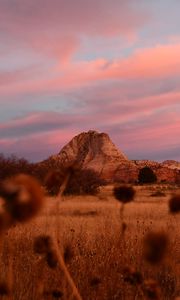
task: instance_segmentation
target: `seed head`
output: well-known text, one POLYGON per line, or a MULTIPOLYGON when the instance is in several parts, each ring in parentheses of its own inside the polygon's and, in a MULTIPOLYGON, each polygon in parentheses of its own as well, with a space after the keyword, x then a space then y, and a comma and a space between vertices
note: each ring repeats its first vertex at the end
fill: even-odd
POLYGON ((123 273, 124 281, 132 285, 135 285, 142 284, 143 280, 143 278, 141 272, 138 271, 132 267, 131 267, 128 266, 123 269, 123 273))
POLYGON ((119 201, 123 203, 127 203, 132 201, 134 200, 135 192, 134 188, 129 186, 118 186, 120 187, 115 187, 113 193, 115 198, 119 201))
POLYGON ((171 213, 176 213, 180 212, 180 194, 178 195, 176 195, 172 196, 170 200, 169 201, 169 209, 171 213))
POLYGON ((9 282, 7 282, 3 281, 5 282, 0 282, 0 295, 3 296, 8 296, 9 295, 11 291, 10 292, 10 287, 8 283, 9 282))
POLYGON ((101 279, 98 277, 96 276, 92 278, 90 282, 90 286, 93 287, 97 287, 100 283, 101 285, 101 279))
POLYGON ((40 185, 36 179, 29 175, 21 174, 4 181, 1 187, 1 192, 4 196, 6 203, 5 205, 6 209, 11 216, 14 221, 24 222, 27 221, 36 215, 39 211, 43 204, 43 193, 40 185))
POLYGON ((47 253, 46 256, 46 261, 48 265, 51 269, 55 269, 57 267, 58 263, 58 258, 55 250, 53 249, 47 253))
POLYGON ((47 290, 49 291, 45 290, 43 291, 43 295, 49 299, 49 297, 52 297, 54 299, 59 299, 63 296, 63 292, 62 291, 58 289, 53 289, 55 290, 47 290))
POLYGON ((155 280, 151 279, 147 279, 149 280, 145 280, 143 284, 143 292, 146 298, 146 299, 150 299, 159 300, 161 299, 160 296, 161 293, 160 288, 158 284, 155 280))
POLYGON ((167 251, 168 245, 169 240, 167 234, 166 234, 163 232, 150 232, 145 236, 144 241, 144 247, 143 251, 144 257, 148 262, 152 264, 156 264, 162 261, 167 251))
POLYGON ((36 237, 34 241, 34 252, 38 254, 46 254, 50 251, 51 251, 53 245, 52 240, 52 238, 50 236, 46 235, 42 235, 37 237, 36 237))
POLYGON ((53 290, 52 293, 53 298, 58 299, 60 299, 63 295, 63 294, 60 290, 56 289, 57 290, 53 290))

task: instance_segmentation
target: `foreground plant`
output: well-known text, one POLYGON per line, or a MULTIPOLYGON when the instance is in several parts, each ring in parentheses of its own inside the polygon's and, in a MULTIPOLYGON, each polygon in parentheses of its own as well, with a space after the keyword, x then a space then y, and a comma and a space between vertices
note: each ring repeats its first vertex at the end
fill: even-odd
POLYGON ((145 280, 142 286, 142 290, 146 300, 150 299, 148 300, 152 299, 157 300, 163 299, 161 297, 161 290, 159 284, 153 279, 149 279, 145 280))
POLYGON ((36 179, 31 176, 23 174, 20 174, 13 177, 2 182, 0 187, 1 205, 1 218, 2 226, 5 225, 7 227, 14 223, 19 222, 24 222, 28 221, 32 218, 39 212, 43 205, 44 199, 43 191, 39 183, 36 179), (4 218, 4 225, 3 223, 3 217, 4 218))
MULTIPOLYGON (((43 259, 51 269, 56 269, 59 267, 61 268, 67 281, 68 282, 70 287, 71 287, 73 296, 78 300, 82 299, 76 286, 67 268, 62 254, 55 241, 48 235, 42 235, 37 237, 34 241, 34 252, 37 254, 41 254, 43 259)), ((42 295, 45 292, 43 287, 42 291, 42 295)))
POLYGON ((162 232, 156 232, 150 231, 152 232, 147 233, 144 239, 143 248, 143 255, 146 261, 147 261, 152 264, 156 264, 162 262, 166 254, 168 249, 169 239, 166 233, 162 232))
POLYGON ((136 288, 136 292, 135 299, 138 299, 139 296, 144 299, 148 300, 152 299, 157 300, 163 299, 161 297, 161 290, 159 285, 158 282, 151 278, 145 279, 142 274, 141 272, 130 266, 128 266, 123 269, 123 275, 124 281, 130 285, 135 287, 136 288))
POLYGON ((127 227, 127 225, 124 221, 124 213, 125 205, 130 202, 133 201, 136 193, 133 187, 125 185, 121 185, 123 186, 116 187, 114 188, 113 193, 114 197, 121 203, 120 212, 121 227, 121 231, 122 235, 123 235, 127 227))
MULTIPOLYGON (((1 242, 3 246, 4 232, 9 229, 13 225, 19 223, 23 223, 28 221, 38 214, 43 205, 44 201, 44 197, 41 186, 37 180, 31 176, 20 174, 5 180, 1 183, 0 188, 0 226, 1 242)), ((9 245, 9 262, 7 266, 7 271, 6 280, 0 280, 0 296, 7 296, 9 300, 13 299, 12 289, 13 283, 13 279, 12 252, 12 245, 9 245)))

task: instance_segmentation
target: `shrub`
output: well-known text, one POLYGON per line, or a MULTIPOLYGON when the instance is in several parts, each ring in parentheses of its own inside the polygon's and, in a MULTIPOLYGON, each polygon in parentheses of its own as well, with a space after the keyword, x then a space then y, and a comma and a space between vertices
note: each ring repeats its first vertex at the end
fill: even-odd
MULTIPOLYGON (((65 189, 64 194, 68 195, 72 195, 89 194, 94 195, 98 193, 99 189, 100 186, 105 184, 104 180, 102 180, 94 170, 90 169, 77 169, 75 168, 71 170, 69 168, 70 176, 65 189)), ((67 174, 68 168, 67 170, 62 168, 58 170, 52 171, 49 172, 45 180, 45 185, 49 193, 54 194, 52 195, 57 195, 62 184, 67 174)))
POLYGON ((65 192, 65 194, 87 194, 94 195, 98 193, 99 189, 99 187, 105 184, 105 181, 101 179, 97 173, 94 170, 90 169, 86 169, 82 170, 82 169, 77 171, 71 176, 66 189, 65 192))
POLYGON ((153 183, 157 181, 157 177, 153 170, 149 167, 147 166, 145 167, 141 169, 140 169, 139 173, 138 178, 139 183, 153 183))

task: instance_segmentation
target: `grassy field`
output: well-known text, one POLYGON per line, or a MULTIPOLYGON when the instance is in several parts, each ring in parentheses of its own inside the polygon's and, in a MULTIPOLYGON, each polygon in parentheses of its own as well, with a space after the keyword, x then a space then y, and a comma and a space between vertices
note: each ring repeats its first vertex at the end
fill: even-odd
POLYGON ((58 246, 63 253, 69 271, 83 300, 117 299, 121 300, 144 299, 137 285, 132 285, 124 281, 123 271, 125 266, 135 267, 142 275, 144 279, 154 278, 162 289, 161 299, 176 299, 180 294, 180 220, 179 215, 171 215, 168 210, 168 199, 173 191, 164 188, 165 196, 157 197, 150 196, 158 187, 150 187, 136 187, 137 191, 135 201, 126 205, 124 213, 124 220, 128 226, 123 237, 121 233, 120 204, 112 196, 112 187, 105 187, 97 197, 90 196, 64 197, 58 207, 55 198, 47 198, 45 206, 41 214, 30 222, 26 224, 16 226, 7 231, 1 245, 1 260, 0 264, 1 270, 1 281, 8 279, 12 282, 13 294, 9 299, 24 300, 57 299, 74 299, 71 288, 65 277, 61 266, 54 269, 49 268, 43 258, 33 252, 33 244, 35 237, 41 234, 47 234, 58 240, 58 246), (170 243, 167 257, 163 263, 154 266, 146 262, 143 257, 143 237, 150 230, 164 230, 169 237, 170 243), (43 297, 38 296, 36 292, 43 288, 45 292, 43 297))

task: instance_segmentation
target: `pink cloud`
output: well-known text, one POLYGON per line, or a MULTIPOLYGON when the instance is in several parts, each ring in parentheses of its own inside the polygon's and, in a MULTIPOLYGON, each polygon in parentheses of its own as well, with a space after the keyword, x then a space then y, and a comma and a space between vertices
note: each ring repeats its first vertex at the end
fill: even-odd
POLYGON ((23 37, 32 35, 32 32, 48 34, 50 29, 61 33, 77 33, 91 35, 115 35, 120 33, 125 34, 134 32, 136 28, 147 22, 148 12, 137 6, 138 1, 133 4, 130 0, 124 1, 120 1, 113 0, 110 2, 107 0, 98 0, 100 1, 92 0, 78 0, 74 3, 70 0, 65 1, 63 0, 51 0, 53 1, 40 0, 36 1, 20 0, 11 1, 1 0, 1 21, 5 29, 15 35, 16 34, 23 37))
POLYGON ((173 45, 163 45, 157 46, 153 48, 148 48, 136 50, 134 53, 127 58, 118 60, 112 62, 105 59, 98 59, 94 61, 86 62, 80 62, 76 64, 70 66, 69 69, 66 69, 64 76, 58 80, 63 86, 69 86, 82 84, 86 84, 91 81, 113 79, 130 79, 163 77, 175 75, 180 74, 180 44, 173 45))
POLYGON ((5 87, 2 87, 1 92, 2 94, 11 93, 22 93, 32 91, 50 91, 54 90, 59 91, 63 91, 80 87, 93 85, 99 81, 114 80, 160 78, 164 78, 172 76, 176 76, 180 74, 180 44, 174 44, 172 45, 163 45, 152 48, 137 50, 127 58, 118 60, 112 62, 102 58, 91 61, 81 61, 68 64, 57 68, 49 67, 49 71, 47 71, 47 76, 51 76, 52 79, 44 78, 32 79, 32 77, 26 82, 21 82, 19 77, 18 83, 15 79, 13 83, 11 80, 11 91, 5 87))
POLYGON ((55 57, 60 61, 66 62, 76 52, 80 45, 80 41, 81 37, 92 37, 101 36, 110 37, 119 35, 124 36, 128 39, 137 34, 137 29, 147 22, 148 18, 148 13, 142 9, 137 9, 135 4, 133 5, 130 0, 117 2, 116 0, 101 0, 97 1, 93 0, 77 0, 73 3, 69 0, 54 0, 50 1, 42 0, 12 0, 8 1, 2 0, 0 6, 1 6, 0 13, 1 25, 3 29, 4 35, 12 41, 12 45, 14 45, 14 39, 24 49, 29 48, 44 55, 55 57))

